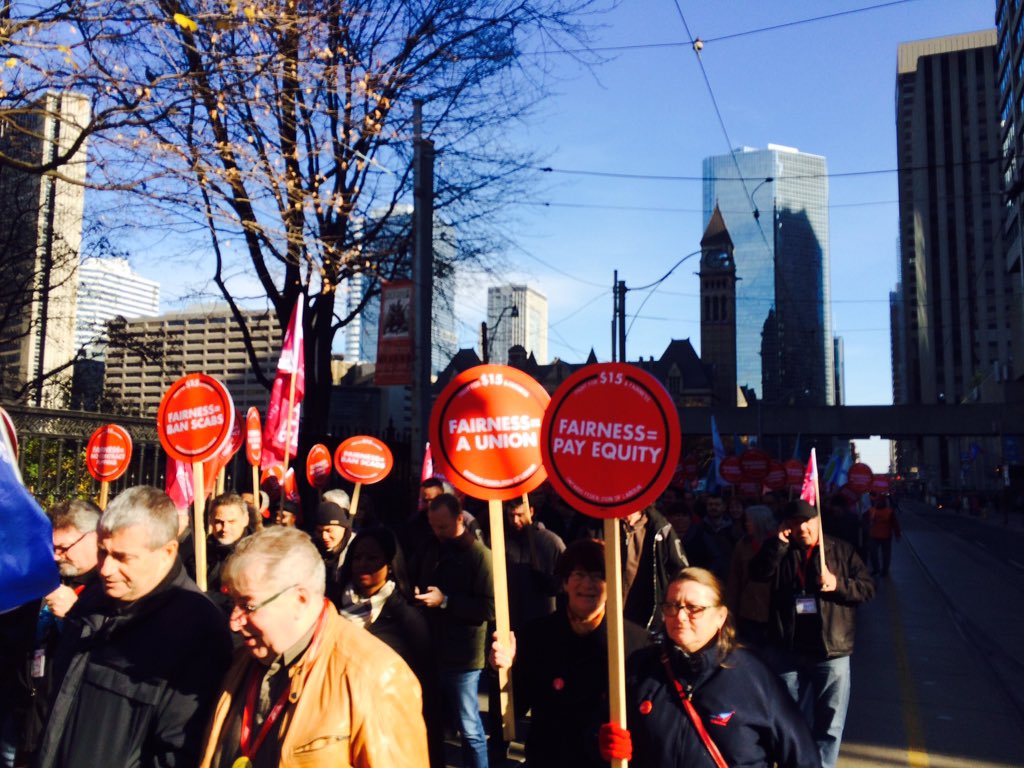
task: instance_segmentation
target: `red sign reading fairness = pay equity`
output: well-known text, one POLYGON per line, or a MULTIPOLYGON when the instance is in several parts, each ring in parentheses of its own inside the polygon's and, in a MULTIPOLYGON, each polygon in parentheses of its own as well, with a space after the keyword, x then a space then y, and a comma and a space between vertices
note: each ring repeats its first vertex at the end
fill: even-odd
POLYGON ((571 506, 589 515, 603 518, 622 517, 654 502, 671 480, 680 448, 680 429, 675 405, 659 382, 643 370, 629 364, 611 363, 587 366, 578 371, 558 388, 545 414, 541 440, 544 462, 553 486, 571 506))

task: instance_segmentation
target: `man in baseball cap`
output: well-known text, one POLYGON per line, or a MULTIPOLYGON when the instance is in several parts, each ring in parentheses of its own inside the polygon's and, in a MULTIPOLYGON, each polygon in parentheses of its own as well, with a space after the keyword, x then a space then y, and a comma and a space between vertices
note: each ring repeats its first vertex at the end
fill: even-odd
POLYGON ((349 547, 355 537, 352 524, 353 516, 350 512, 350 498, 344 490, 334 489, 324 493, 323 500, 318 507, 315 517, 315 539, 326 567, 326 585, 328 598, 333 598, 342 585, 339 581, 339 573, 349 547))

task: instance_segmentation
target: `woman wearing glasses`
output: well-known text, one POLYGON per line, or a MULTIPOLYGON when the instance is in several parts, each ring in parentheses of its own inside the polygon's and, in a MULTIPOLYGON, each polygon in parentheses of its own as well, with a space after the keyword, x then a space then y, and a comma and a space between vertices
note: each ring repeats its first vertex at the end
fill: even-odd
MULTIPOLYGON (((580 540, 569 544, 560 557, 557 568, 565 593, 564 607, 529 624, 518 640, 512 635, 512 648, 506 648, 495 639, 488 659, 494 669, 512 667, 514 699, 518 715, 533 710, 525 747, 527 765, 531 768, 600 768, 607 765, 598 752, 597 729, 608 716, 608 661, 605 611, 607 594, 604 567, 604 548, 601 541, 580 540)), ((647 633, 636 624, 626 622, 624 629, 627 650, 646 646, 647 633)))
POLYGON ((600 735, 601 753, 606 758, 631 759, 638 768, 703 765, 732 766, 779 766, 783 768, 813 768, 821 765, 817 749, 808 728, 779 680, 750 652, 736 645, 733 622, 724 603, 722 585, 712 573, 700 568, 686 568, 670 583, 662 609, 665 625, 661 642, 630 657, 627 673, 628 732, 611 723, 602 726, 600 735))

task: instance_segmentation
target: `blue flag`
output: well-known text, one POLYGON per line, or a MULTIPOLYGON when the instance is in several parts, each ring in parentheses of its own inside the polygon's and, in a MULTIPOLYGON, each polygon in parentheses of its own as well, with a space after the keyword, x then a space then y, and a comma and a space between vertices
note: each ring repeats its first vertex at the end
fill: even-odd
POLYGON ((709 474, 709 481, 708 485, 711 486, 712 479, 716 490, 720 488, 724 483, 720 474, 720 465, 726 454, 716 423, 715 418, 712 413, 711 418, 711 427, 714 457, 713 466, 713 474, 709 474))
POLYGON ((13 450, 5 430, 0 429, 0 612, 6 611, 50 593, 59 585, 59 575, 52 550, 52 528, 49 520, 21 482, 13 450))

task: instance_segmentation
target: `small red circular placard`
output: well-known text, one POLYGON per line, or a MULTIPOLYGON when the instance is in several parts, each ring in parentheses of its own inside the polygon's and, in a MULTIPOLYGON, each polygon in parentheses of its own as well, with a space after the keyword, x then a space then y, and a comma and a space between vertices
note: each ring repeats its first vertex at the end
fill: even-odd
POLYGON ((328 485, 332 471, 331 456, 329 449, 324 444, 317 444, 312 447, 307 455, 306 464, 306 474, 307 480, 311 486, 322 490, 328 485))
POLYGON ((440 394, 431 413, 430 441, 436 468, 462 492, 481 499, 508 500, 536 489, 548 475, 542 462, 540 444, 541 425, 550 397, 540 384, 526 373, 514 368, 498 365, 475 366, 456 376, 440 394))
POLYGON ((372 484, 378 482, 386 477, 393 467, 393 456, 388 446, 373 436, 356 436, 347 439, 338 446, 334 455, 335 468, 342 477, 353 483, 372 484))
POLYGON ((262 456, 262 432, 261 419, 259 411, 256 407, 250 407, 246 416, 246 455, 248 463, 253 466, 259 466, 262 456))
POLYGON ((552 485, 569 505, 588 515, 603 518, 622 517, 652 504, 669 484, 675 469, 681 442, 678 416, 675 405, 661 384, 652 376, 638 367, 622 363, 588 365, 571 376, 557 390, 545 414, 541 435, 541 448, 552 485))
POLYGON ((88 470, 94 479, 101 482, 111 482, 122 476, 130 464, 132 453, 132 440, 127 431, 118 425, 110 424, 96 428, 89 441, 86 450, 86 462, 88 470))
POLYGON ((869 466, 863 463, 856 463, 849 467, 847 483, 853 491, 860 493, 864 493, 870 488, 873 478, 873 473, 869 466))
POLYGON ((766 452, 757 448, 748 448, 740 457, 740 461, 742 469, 743 480, 748 482, 761 481, 767 476, 771 462, 771 456, 766 452))
POLYGON ((721 461, 719 467, 719 473, 723 481, 731 485, 737 485, 743 478, 743 471, 741 461, 738 456, 728 456, 721 461))
POLYGON ((230 437, 234 416, 234 407, 230 393, 219 381, 205 374, 188 374, 176 382, 168 389, 160 403, 157 419, 158 436, 165 451, 175 460, 190 463, 204 461, 216 454, 230 437))

